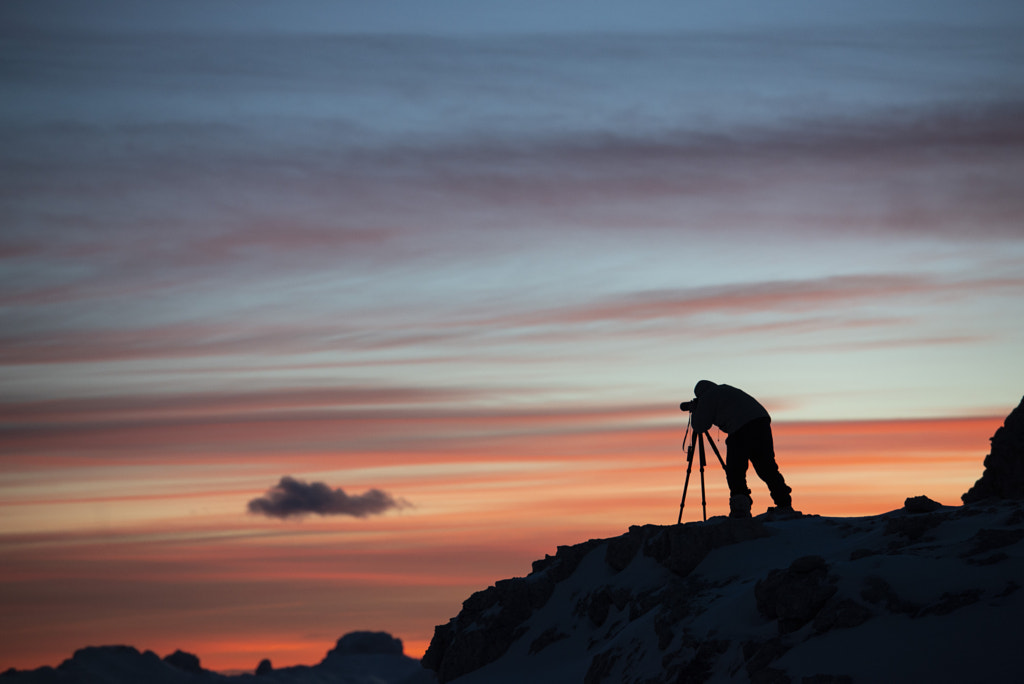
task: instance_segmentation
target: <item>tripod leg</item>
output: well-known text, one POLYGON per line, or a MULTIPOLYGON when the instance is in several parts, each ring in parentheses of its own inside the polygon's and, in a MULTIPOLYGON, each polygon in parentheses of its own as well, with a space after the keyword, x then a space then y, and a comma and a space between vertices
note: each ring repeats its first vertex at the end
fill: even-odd
POLYGON ((703 514, 703 519, 707 521, 706 508, 706 496, 704 472, 706 463, 704 443, 703 433, 701 432, 699 442, 700 473, 701 485, 702 504, 703 514))
POLYGON ((708 434, 708 442, 718 459, 723 469, 723 470, 727 470, 726 465, 713 439, 708 434))
POLYGON ((679 514, 677 521, 677 525, 681 523, 685 502, 693 461, 695 442, 698 434, 694 431, 693 437, 687 451, 687 462, 688 462, 682 497, 680 505, 679 514))

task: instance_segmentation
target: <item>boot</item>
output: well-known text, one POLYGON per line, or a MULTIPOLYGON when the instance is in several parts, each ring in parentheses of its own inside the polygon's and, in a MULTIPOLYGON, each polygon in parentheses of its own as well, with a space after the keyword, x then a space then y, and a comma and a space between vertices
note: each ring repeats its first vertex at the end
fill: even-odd
POLYGON ((763 517, 769 520, 788 520, 802 517, 802 513, 794 510, 791 505, 787 506, 783 506, 769 507, 763 517))
POLYGON ((730 497, 730 518, 751 518, 752 498, 746 494, 737 494, 730 497))
POLYGON ((771 492, 772 499, 777 506, 768 508, 768 512, 781 515, 793 514, 794 512, 789 488, 787 486, 784 490, 771 492))

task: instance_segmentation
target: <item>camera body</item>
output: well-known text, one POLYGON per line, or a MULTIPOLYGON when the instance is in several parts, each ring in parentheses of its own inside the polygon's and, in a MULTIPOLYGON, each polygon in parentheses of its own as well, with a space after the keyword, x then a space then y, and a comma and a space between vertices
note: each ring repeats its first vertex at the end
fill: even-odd
POLYGON ((697 399, 695 398, 689 401, 683 402, 680 405, 680 410, 683 411, 692 412, 696 408, 697 404, 697 399))

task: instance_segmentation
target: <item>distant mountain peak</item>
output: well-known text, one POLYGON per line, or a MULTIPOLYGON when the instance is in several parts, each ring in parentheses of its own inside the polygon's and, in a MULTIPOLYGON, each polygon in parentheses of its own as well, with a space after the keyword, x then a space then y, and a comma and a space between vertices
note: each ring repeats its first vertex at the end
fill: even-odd
POLYGON ((436 681, 432 674, 424 670, 417 660, 404 655, 402 641, 384 632, 357 631, 345 634, 319 664, 311 666, 303 665, 275 668, 267 658, 260 661, 255 674, 225 675, 203 669, 197 656, 178 650, 162 659, 151 651, 140 652, 132 646, 99 646, 80 649, 56 668, 44 667, 29 671, 9 670, 0 675, 0 684, 178 684, 257 684, 264 682, 275 684, 325 684, 329 682, 344 682, 348 684, 418 684, 436 681))

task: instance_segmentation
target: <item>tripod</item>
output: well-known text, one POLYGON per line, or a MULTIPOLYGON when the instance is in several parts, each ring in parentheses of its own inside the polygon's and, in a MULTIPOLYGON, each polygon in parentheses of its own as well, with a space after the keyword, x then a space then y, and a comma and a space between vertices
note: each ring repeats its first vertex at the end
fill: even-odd
MULTIPOLYGON (((706 497, 704 471, 706 464, 704 439, 707 435, 707 440, 722 466, 723 470, 726 470, 726 466, 714 441, 707 432, 694 430, 688 448, 685 435, 683 446, 687 451, 687 468, 677 524, 681 523, 690 476, 694 458, 695 447, 699 445, 699 465, 702 495, 703 520, 707 521, 706 508, 706 497)), ((688 423, 687 432, 691 429, 688 423)))

